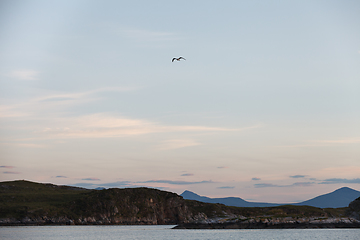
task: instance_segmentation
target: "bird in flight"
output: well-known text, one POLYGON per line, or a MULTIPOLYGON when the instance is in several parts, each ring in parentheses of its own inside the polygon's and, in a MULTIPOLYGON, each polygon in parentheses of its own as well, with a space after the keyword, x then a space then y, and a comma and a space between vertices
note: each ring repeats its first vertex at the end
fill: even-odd
POLYGON ((173 63, 174 61, 175 60, 180 61, 182 59, 187 60, 185 58, 181 57, 177 58, 173 58, 172 61, 173 63))

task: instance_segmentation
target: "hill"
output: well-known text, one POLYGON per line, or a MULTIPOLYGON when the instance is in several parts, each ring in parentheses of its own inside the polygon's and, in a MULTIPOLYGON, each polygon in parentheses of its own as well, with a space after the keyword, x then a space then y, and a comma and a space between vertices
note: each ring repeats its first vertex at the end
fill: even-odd
POLYGON ((305 205, 317 207, 322 208, 332 208, 347 207, 350 203, 351 202, 357 198, 360 197, 360 192, 353 189, 346 187, 344 187, 327 194, 321 195, 306 201, 294 204, 295 205, 305 205))
POLYGON ((211 198, 199 195, 190 191, 186 190, 181 195, 184 199, 193 200, 199 201, 207 203, 218 203, 223 204, 228 206, 243 207, 268 207, 279 206, 280 204, 265 203, 257 202, 249 202, 237 197, 216 198, 211 198))
MULTIPOLYGON (((319 196, 303 202, 291 204, 288 205, 297 205, 299 206, 304 205, 316 207, 321 208, 338 208, 347 207, 350 203, 352 201, 360 196, 360 192, 353 189, 347 187, 343 187, 334 191, 330 193, 319 196)), ((211 198, 199 195, 190 191, 186 190, 180 196, 184 197, 184 199, 195 200, 208 203, 219 203, 224 204, 228 206, 245 207, 268 207, 284 205, 279 203, 271 203, 249 202, 244 200, 240 198, 235 197, 217 198, 211 198)))
POLYGON ((73 224, 79 225, 94 224, 154 224, 213 223, 240 221, 246 223, 249 228, 256 226, 257 221, 266 221, 276 224, 286 221, 312 221, 316 219, 323 219, 344 217, 348 208, 338 209, 324 209, 306 206, 294 206, 288 205, 273 207, 231 207, 220 204, 205 203, 192 200, 186 200, 182 197, 174 193, 148 188, 136 188, 92 190, 66 186, 59 186, 51 184, 44 184, 26 181, 12 181, 10 182, 0 182, 0 225, 20 225, 73 224))

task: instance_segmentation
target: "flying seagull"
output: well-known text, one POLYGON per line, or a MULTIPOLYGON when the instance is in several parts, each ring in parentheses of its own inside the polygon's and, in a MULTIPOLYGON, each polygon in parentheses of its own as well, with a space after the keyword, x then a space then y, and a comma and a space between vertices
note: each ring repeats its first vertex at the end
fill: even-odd
POLYGON ((180 61, 182 59, 187 60, 185 58, 181 57, 177 58, 173 58, 172 61, 173 63, 174 61, 175 60, 180 61))

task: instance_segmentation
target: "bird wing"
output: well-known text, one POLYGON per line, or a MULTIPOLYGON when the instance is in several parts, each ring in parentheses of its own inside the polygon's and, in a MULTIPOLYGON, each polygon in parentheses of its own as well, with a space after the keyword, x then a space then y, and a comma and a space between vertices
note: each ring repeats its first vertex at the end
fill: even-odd
POLYGON ((175 57, 174 59, 173 57, 172 62, 177 59, 175 57))
POLYGON ((180 60, 181 59, 187 60, 185 58, 181 57, 177 58, 180 60))

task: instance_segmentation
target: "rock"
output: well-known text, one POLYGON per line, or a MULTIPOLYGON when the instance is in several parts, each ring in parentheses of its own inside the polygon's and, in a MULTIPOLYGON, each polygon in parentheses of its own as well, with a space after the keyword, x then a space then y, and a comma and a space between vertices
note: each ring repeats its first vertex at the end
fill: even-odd
POLYGON ((349 209, 347 210, 347 214, 352 217, 358 220, 360 220, 360 197, 356 199, 349 204, 349 209))

